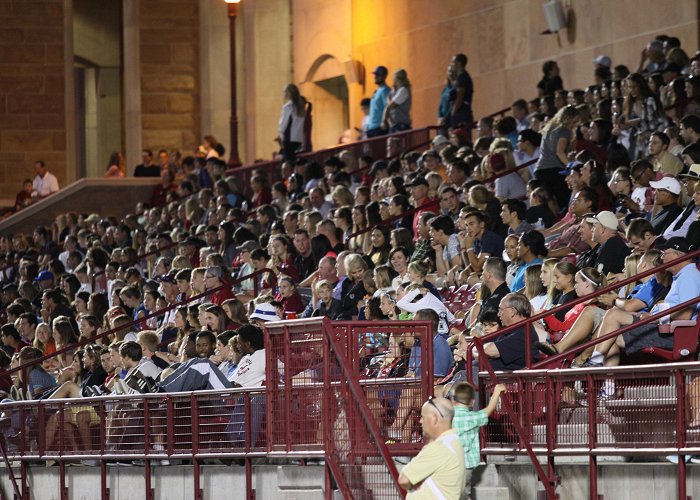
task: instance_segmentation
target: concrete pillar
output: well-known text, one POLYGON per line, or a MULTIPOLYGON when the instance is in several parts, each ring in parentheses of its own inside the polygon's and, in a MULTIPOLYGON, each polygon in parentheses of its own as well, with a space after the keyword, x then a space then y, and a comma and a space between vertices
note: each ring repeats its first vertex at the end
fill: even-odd
POLYGON ((125 92, 123 92, 124 98, 124 135, 125 159, 127 167, 127 175, 133 175, 133 167, 141 162, 142 138, 141 103, 140 39, 139 0, 123 0, 123 79, 125 92))

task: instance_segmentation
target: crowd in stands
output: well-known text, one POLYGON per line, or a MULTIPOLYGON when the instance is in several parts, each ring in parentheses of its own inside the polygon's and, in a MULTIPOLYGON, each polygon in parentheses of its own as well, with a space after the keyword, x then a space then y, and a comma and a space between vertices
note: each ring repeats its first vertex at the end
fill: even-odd
MULTIPOLYGON (((478 120, 475 141, 470 144, 472 86, 463 54, 452 58, 439 115, 444 130, 424 152, 402 150, 401 140, 388 136, 389 158, 355 157, 347 150, 320 163, 292 155, 300 142, 280 129, 285 160, 281 165, 284 181, 273 183, 264 168, 254 171, 249 186, 241 186, 235 171, 227 171, 221 146, 210 136, 195 155, 182 158, 162 150, 156 166, 148 149, 136 174, 162 176, 150 199, 122 218, 72 212, 59 215, 51 227, 36 226, 31 234, 0 235, 0 279, 2 283, 1 368, 17 366, 132 322, 136 324, 32 367, 25 393, 18 378, 0 377, 0 388, 7 399, 77 397, 86 395, 264 385, 263 323, 286 318, 328 317, 332 320, 404 321, 415 318, 434 322, 434 375, 440 386, 465 380, 468 338, 485 335, 691 252, 700 242, 700 117, 695 113, 700 90, 700 56, 689 59, 675 38, 660 37, 650 42, 638 71, 632 73, 603 57, 595 58, 595 85, 566 91, 556 63, 547 61, 536 99, 517 99, 506 117, 478 120), (149 314, 199 294, 201 298, 153 317, 149 314), (216 377, 195 377, 192 366, 205 363, 216 377), (455 308, 450 300, 458 294, 466 299, 455 308)), ((557 353, 700 295, 700 272, 690 260, 619 290, 557 312, 536 325, 537 334, 526 347, 524 329, 515 330, 485 345, 484 352, 494 370, 523 369, 528 349, 533 358, 557 353)), ((652 323, 578 354, 576 366, 609 366, 647 346, 667 347, 673 340, 652 323)), ((373 377, 420 376, 419 346, 407 335, 372 338, 373 377)), ((406 72, 396 71, 394 90, 377 91, 370 101, 366 137, 407 129, 403 103, 411 100, 406 72)), ((395 440, 410 439, 405 423, 411 405, 401 405, 386 435, 395 440)), ((387 394, 374 403, 378 412, 397 408, 398 395, 387 394)), ((697 306, 671 314, 671 319, 696 319, 697 306)), ((373 72, 380 90, 386 86, 387 68, 380 66, 373 72)), ((285 93, 295 107, 296 92, 290 86, 285 93)))

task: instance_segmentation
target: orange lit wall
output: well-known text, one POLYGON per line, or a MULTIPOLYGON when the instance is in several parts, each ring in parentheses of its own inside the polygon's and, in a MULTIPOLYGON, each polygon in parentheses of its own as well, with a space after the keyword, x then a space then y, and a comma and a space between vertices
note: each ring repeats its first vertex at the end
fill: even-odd
POLYGON ((661 33, 679 37, 685 50, 692 56, 698 47, 698 2, 691 0, 675 0, 671 3, 648 0, 572 0, 569 4, 573 12, 571 28, 556 35, 539 35, 547 28, 540 0, 328 0, 293 0, 294 76, 298 83, 303 82, 316 58, 326 52, 341 61, 353 59, 361 62, 368 72, 366 86, 349 84, 351 125, 360 124, 359 100, 373 92, 374 88, 369 72, 378 64, 386 65, 391 72, 399 68, 406 69, 413 86, 413 126, 434 124, 439 93, 443 85, 446 67, 452 54, 463 52, 469 56, 468 69, 474 79, 475 89, 474 107, 477 117, 507 106, 517 97, 534 97, 543 62, 553 58, 559 62, 566 88, 575 88, 590 84, 593 79, 592 58, 600 53, 609 55, 615 64, 625 64, 634 70, 639 62, 639 53, 648 40, 661 33))

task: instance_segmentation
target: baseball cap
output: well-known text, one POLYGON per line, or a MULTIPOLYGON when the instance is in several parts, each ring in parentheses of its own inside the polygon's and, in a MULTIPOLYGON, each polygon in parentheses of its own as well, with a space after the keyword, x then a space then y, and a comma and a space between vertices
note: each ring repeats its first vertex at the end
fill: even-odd
POLYGON ((409 182, 405 184, 404 183, 404 187, 414 187, 420 185, 427 186, 425 187, 430 186, 424 176, 417 176, 409 182))
POLYGON ((41 281, 49 280, 53 280, 54 276, 52 272, 48 271, 41 271, 35 279, 36 282, 41 281))
POLYGON ((378 65, 372 73, 375 74, 381 74, 379 75, 387 76, 388 74, 388 69, 384 66, 380 65, 379 67, 378 65))
POLYGON ((249 319, 260 319, 264 321, 279 321, 280 319, 277 315, 276 309, 272 304, 268 303, 262 303, 257 305, 256 306, 254 312, 250 315, 249 319))
POLYGON ((684 177, 696 179, 700 179, 700 164, 692 164, 689 169, 689 171, 685 174, 679 174, 678 177, 684 177))
POLYGON ((438 147, 442 145, 442 144, 449 143, 449 140, 444 135, 440 134, 439 134, 432 140, 432 144, 434 147, 438 147))
POLYGON ((682 188, 680 182, 673 177, 666 176, 657 181, 652 181, 648 184, 654 189, 662 189, 670 192, 676 195, 680 195, 682 188))
POLYGON ((156 282, 157 281, 161 283, 168 283, 175 284, 176 282, 175 276, 174 273, 169 273, 167 274, 161 275, 156 278, 156 282))
POLYGON ((577 161, 570 161, 566 166, 564 170, 559 171, 559 174, 564 175, 568 175, 574 170, 579 170, 585 165, 581 162, 577 161))
POLYGON ((593 59, 593 63, 596 64, 608 67, 608 68, 611 67, 612 63, 611 59, 609 56, 605 55, 599 55, 593 59))
POLYGON ((618 230, 619 226, 618 220, 614 213, 607 211, 602 211, 596 215, 590 216, 585 218, 585 221, 592 224, 594 223, 598 223, 607 228, 614 230, 618 230))
POLYGON ((241 245, 236 247, 239 252, 247 251, 250 252, 260 247, 256 244, 258 243, 252 240, 248 240, 250 241, 246 241, 241 245))
POLYGON ((672 249, 684 253, 689 253, 691 250, 690 245, 687 239, 683 237, 672 237, 665 242, 659 245, 658 248, 659 250, 663 250, 672 249))

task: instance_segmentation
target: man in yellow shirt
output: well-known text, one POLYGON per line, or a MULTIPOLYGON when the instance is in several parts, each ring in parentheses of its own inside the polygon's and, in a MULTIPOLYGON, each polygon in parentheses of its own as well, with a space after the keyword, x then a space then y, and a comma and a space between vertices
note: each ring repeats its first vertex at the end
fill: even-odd
POLYGON ((402 470, 399 479, 399 484, 408 491, 407 500, 432 499, 458 500, 464 488, 465 465, 463 448, 456 431, 452 427, 452 421, 454 414, 453 405, 445 398, 431 398, 423 406, 421 410, 421 422, 424 434, 429 440, 418 455, 402 470))

